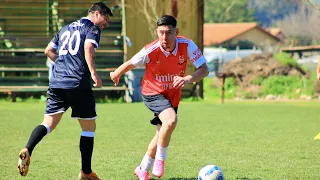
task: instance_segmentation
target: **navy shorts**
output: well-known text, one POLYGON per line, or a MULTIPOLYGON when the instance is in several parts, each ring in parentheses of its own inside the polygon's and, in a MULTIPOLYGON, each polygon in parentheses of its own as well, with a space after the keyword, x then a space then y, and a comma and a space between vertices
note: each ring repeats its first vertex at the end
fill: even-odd
POLYGON ((95 99, 93 95, 93 91, 90 89, 61 89, 49 88, 47 92, 47 102, 45 115, 51 115, 67 111, 67 110, 70 106, 72 110, 71 118, 83 119, 95 119, 97 115, 96 113, 95 104, 95 99))
MULTIPOLYGON (((143 99, 145 105, 154 113, 154 118, 149 122, 153 125, 162 125, 162 123, 158 116, 160 113, 166 109, 171 108, 173 108, 170 102, 164 95, 158 94, 156 95, 142 95, 142 99, 143 99)), ((178 107, 175 107, 174 109, 177 114, 178 107)))

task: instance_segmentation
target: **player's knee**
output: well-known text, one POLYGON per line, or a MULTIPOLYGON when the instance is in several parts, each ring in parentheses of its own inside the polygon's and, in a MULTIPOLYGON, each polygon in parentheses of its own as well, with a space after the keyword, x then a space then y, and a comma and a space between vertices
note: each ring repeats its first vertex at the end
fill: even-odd
POLYGON ((43 125, 47 128, 48 132, 48 133, 53 131, 59 123, 61 119, 63 113, 57 113, 59 114, 49 115, 45 115, 42 124, 43 125))
POLYGON ((176 127, 177 123, 177 118, 176 114, 171 116, 170 116, 164 121, 166 122, 162 124, 165 125, 170 129, 174 129, 176 127))
POLYGON ((96 124, 94 120, 81 120, 80 122, 82 130, 83 131, 95 132, 96 128, 96 124))
POLYGON ((82 131, 84 131, 95 132, 96 128, 95 126, 85 126, 87 127, 82 127, 82 131))

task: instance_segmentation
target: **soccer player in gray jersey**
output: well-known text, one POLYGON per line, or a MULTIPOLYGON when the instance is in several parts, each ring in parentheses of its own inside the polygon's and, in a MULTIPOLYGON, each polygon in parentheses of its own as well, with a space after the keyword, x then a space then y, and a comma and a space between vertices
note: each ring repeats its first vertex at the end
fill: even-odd
POLYGON ((30 163, 30 158, 35 147, 45 135, 53 131, 61 119, 64 112, 71 106, 72 112, 71 117, 78 119, 82 130, 80 140, 80 147, 82 166, 78 179, 95 180, 101 180, 91 169, 91 163, 94 141, 94 137, 96 126, 95 120, 96 118, 95 101, 92 90, 92 79, 94 82, 93 86, 98 87, 102 86, 102 82, 96 71, 95 64, 95 49, 99 47, 100 34, 102 29, 108 26, 109 16, 112 16, 112 12, 105 4, 100 2, 92 5, 88 11, 88 16, 63 27, 59 31, 45 49, 45 53, 49 58, 55 62, 50 80, 50 84, 47 93, 47 104, 43 122, 33 130, 27 144, 19 153, 18 169, 21 176, 27 176, 30 163))

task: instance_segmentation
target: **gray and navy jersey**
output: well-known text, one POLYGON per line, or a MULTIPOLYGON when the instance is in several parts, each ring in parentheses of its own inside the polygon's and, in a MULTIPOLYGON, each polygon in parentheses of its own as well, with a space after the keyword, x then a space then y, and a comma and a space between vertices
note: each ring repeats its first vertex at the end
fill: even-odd
POLYGON ((88 18, 83 18, 63 27, 59 31, 50 43, 52 47, 56 49, 57 57, 53 69, 52 75, 50 81, 50 88, 71 89, 77 88, 86 89, 91 89, 92 85, 91 75, 87 64, 85 59, 84 44, 88 41, 94 44, 96 49, 99 44, 101 31, 99 27, 93 24, 93 22, 88 18))

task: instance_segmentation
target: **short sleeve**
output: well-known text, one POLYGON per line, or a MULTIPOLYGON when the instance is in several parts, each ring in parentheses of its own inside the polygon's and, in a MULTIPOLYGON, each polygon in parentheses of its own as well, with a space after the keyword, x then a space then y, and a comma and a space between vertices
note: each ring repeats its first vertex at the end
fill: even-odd
POLYGON ((96 45, 94 46, 97 48, 98 48, 100 39, 100 35, 101 31, 99 27, 95 25, 93 26, 91 26, 88 31, 86 37, 85 42, 90 42, 96 45))
POLYGON ((57 49, 59 44, 59 36, 60 30, 54 37, 51 41, 50 44, 52 48, 57 49))
POLYGON ((199 49, 195 43, 191 40, 190 40, 188 44, 188 55, 189 59, 197 69, 202 65, 206 63, 206 60, 202 54, 201 50, 199 49))
POLYGON ((131 58, 131 61, 134 66, 145 66, 150 61, 147 53, 145 49, 143 47, 140 51, 131 58))

